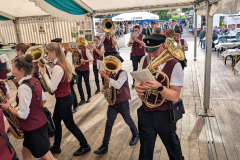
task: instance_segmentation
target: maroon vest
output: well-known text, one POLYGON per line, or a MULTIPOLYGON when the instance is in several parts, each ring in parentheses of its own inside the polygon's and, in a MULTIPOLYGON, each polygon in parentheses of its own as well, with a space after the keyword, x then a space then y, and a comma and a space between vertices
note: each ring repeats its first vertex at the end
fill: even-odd
MULTIPOLYGON (((43 126, 43 125, 47 123, 46 118, 44 114, 44 112, 42 107, 38 101, 34 93, 32 92, 32 99, 29 108, 30 108, 30 112, 27 118, 25 119, 18 118, 19 123, 21 131, 22 130, 27 131, 31 131, 43 126)), ((40 83, 40 81, 34 88, 34 90, 36 94, 42 103, 42 87, 40 83)), ((36 83, 38 80, 33 77, 28 80, 32 83, 36 83)), ((17 92, 16 101, 18 105, 19 103, 19 101, 18 94, 17 92)), ((31 84, 27 83, 22 83, 28 85, 31 89, 32 91, 32 88, 31 84)))
POLYGON ((38 62, 33 62, 34 70, 33 77, 36 77, 34 78, 39 79, 39 69, 38 62))
POLYGON ((110 36, 110 39, 109 39, 106 37, 103 43, 104 45, 105 52, 115 52, 116 51, 115 47, 112 47, 112 43, 111 38, 110 36))
MULTIPOLYGON (((3 160, 11 160, 13 157, 15 152, 13 148, 11 146, 12 155, 11 153, 4 138, 0 135, 0 159, 3 160)), ((2 132, 6 139, 8 139, 7 136, 6 132, 5 131, 5 126, 4 122, 3 117, 4 116, 2 111, 0 108, 0 131, 2 132)))
POLYGON ((68 52, 68 50, 64 49, 64 50, 65 58, 68 52))
MULTIPOLYGON (((181 46, 184 46, 184 39, 180 39, 181 46)), ((179 40, 175 40, 178 44, 179 44, 179 40)))
MULTIPOLYGON (((55 97, 64 97, 70 94, 71 92, 70 86, 70 82, 62 82, 62 80, 61 80, 58 86, 57 90, 54 91, 55 95, 55 97)), ((58 65, 61 66, 58 62, 54 65, 58 65)), ((63 80, 63 77, 62 78, 63 80)))
MULTIPOLYGON (((116 100, 115 104, 119 104, 120 103, 128 100, 131 99, 130 91, 128 82, 128 78, 126 81, 121 88, 121 89, 120 93, 116 93, 116 100)), ((119 76, 117 78, 117 75, 121 75, 119 74, 125 70, 121 70, 119 73, 114 76, 111 77, 112 79, 117 80, 119 76)))
POLYGON ((6 90, 5 83, 2 81, 0 81, 0 88, 5 96, 6 96, 7 88, 6 90))
MULTIPOLYGON (((84 71, 89 70, 89 62, 84 63, 86 64, 79 66, 81 67, 74 68, 79 71, 84 71)), ((88 60, 86 53, 86 48, 85 46, 83 51, 82 49, 82 55, 84 60, 88 60)), ((79 52, 79 57, 81 57, 80 54, 79 52)))
MULTIPOLYGON (((168 76, 169 80, 169 82, 171 81, 171 77, 172 71, 176 63, 178 63, 178 60, 176 59, 172 59, 168 61, 167 61, 163 69, 162 68, 162 72, 163 72, 168 76)), ((165 102, 160 106, 156 108, 151 108, 147 107, 145 103, 143 101, 142 104, 144 108, 147 112, 151 111, 162 110, 169 110, 169 103, 167 102, 165 102)), ((154 103, 155 101, 156 95, 155 97, 152 93, 149 97, 149 102, 154 103)), ((145 57, 145 58, 142 69, 145 69, 146 68, 148 64, 147 63, 147 57, 145 57)), ((161 82, 163 80, 163 76, 161 75, 159 75, 157 79, 158 82, 161 82)), ((162 97, 160 93, 159 92, 158 97, 159 102, 161 101, 161 97, 162 97)), ((166 80, 162 82, 162 85, 165 86, 167 85, 166 80)))
POLYGON ((0 79, 7 79, 6 66, 7 66, 6 63, 0 63, 0 79))
MULTIPOLYGON (((145 49, 143 45, 141 49, 139 48, 140 44, 138 42, 134 41, 132 48, 132 56, 140 56, 145 55, 145 49)), ((136 39, 140 39, 138 40, 142 41, 143 34, 140 34, 138 38, 136 39)))
MULTIPOLYGON (((102 62, 103 58, 104 57, 100 57, 100 56, 96 51, 95 49, 93 52, 93 56, 94 60, 93 61, 93 65, 97 65, 97 60, 101 60, 102 62)), ((98 45, 100 46, 96 47, 99 51, 100 50, 102 46, 103 45, 98 45)))

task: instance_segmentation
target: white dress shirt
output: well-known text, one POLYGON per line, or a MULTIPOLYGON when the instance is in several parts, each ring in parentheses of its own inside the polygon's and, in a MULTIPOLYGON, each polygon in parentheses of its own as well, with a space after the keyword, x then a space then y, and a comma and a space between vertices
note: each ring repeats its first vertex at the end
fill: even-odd
MULTIPOLYGON (((26 119, 28 116, 30 112, 30 108, 29 108, 31 103, 32 97, 32 90, 28 85, 24 84, 22 84, 24 80, 27 80, 33 77, 31 75, 27 75, 27 76, 22 78, 22 79, 19 80, 18 84, 20 85, 18 89, 18 94, 19 102, 18 106, 19 110, 18 109, 17 113, 20 118, 26 119)), ((42 100, 44 101, 46 98, 44 93, 42 90, 42 100)))
MULTIPOLYGON (((113 86, 115 89, 120 89, 126 81, 128 77, 127 72, 126 71, 122 71, 119 76, 117 80, 115 80, 111 78, 110 79, 109 87, 113 86)), ((114 72, 117 74, 118 74, 119 71, 114 72)))
MULTIPOLYGON (((179 62, 177 63, 176 63, 172 71, 170 83, 168 83, 172 86, 183 86, 183 72, 181 64, 179 62)), ((138 70, 142 70, 142 67, 146 56, 143 56, 141 60, 139 65, 138 70)), ((163 71, 162 70, 166 64, 168 62, 166 62, 164 63, 159 66, 158 66, 157 70, 159 71, 163 71)), ((156 74, 156 77, 158 77, 158 74, 156 74)))
MULTIPOLYGON (((50 90, 54 92, 56 89, 57 91, 58 86, 61 81, 64 74, 64 71, 60 65, 55 65, 52 69, 51 80, 47 74, 44 74, 45 79, 48 87, 49 87, 50 90)), ((57 58, 52 62, 55 64, 57 63, 57 58)))
MULTIPOLYGON (((72 65, 72 53, 68 51, 66 55, 66 58, 72 68, 73 63, 72 65)), ((65 47, 62 47, 63 53, 65 49, 63 48, 65 47)))
MULTIPOLYGON (((89 61, 90 59, 92 62, 93 58, 92 55, 90 51, 90 49, 89 51, 86 47, 86 55, 89 61)), ((81 54, 81 49, 79 49, 79 50, 81 54)))
MULTIPOLYGON (((102 45, 100 50, 101 52, 105 52, 104 45, 102 45)), ((100 42, 97 46, 96 44, 96 48, 98 48, 100 46, 100 42)))
POLYGON ((6 82, 4 81, 5 86, 6 90, 6 95, 9 94, 10 94, 10 90, 6 82))

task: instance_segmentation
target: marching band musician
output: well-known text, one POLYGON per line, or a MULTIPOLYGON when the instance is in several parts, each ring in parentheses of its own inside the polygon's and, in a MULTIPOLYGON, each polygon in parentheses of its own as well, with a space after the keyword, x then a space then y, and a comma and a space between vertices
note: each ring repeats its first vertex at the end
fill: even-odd
MULTIPOLYGON (((139 34, 140 29, 139 26, 134 26, 134 31, 136 34, 137 32, 139 36, 137 37, 133 36, 130 40, 128 44, 129 47, 131 45, 129 45, 132 40, 134 40, 134 42, 132 46, 131 61, 132 59, 133 71, 139 70, 138 69, 138 64, 139 64, 141 59, 145 54, 145 50, 143 40, 145 37, 145 35, 143 34, 139 34)), ((133 78, 133 82, 132 87, 134 87, 134 81, 135 81, 133 78)))
POLYGON ((85 137, 74 121, 71 108, 72 104, 72 100, 73 100, 70 87, 70 83, 72 76, 72 70, 70 65, 67 61, 60 45, 60 44, 54 42, 50 42, 46 47, 46 51, 49 59, 55 64, 53 68, 52 67, 52 71, 51 80, 46 73, 46 67, 44 67, 44 76, 46 80, 46 82, 49 88, 53 91, 54 91, 56 99, 56 103, 53 115, 53 120, 56 128, 55 133, 54 143, 50 150, 51 150, 52 153, 56 153, 57 154, 61 153, 61 149, 60 147, 62 136, 62 130, 61 121, 63 120, 64 124, 65 124, 67 129, 75 136, 80 143, 80 147, 77 151, 72 154, 76 156, 82 155, 90 151, 91 149, 86 140, 85 137))
MULTIPOLYGON (((51 41, 51 42, 55 42, 60 44, 65 55, 66 59, 72 68, 73 65, 72 64, 72 53, 68 51, 68 50, 63 47, 62 42, 62 38, 57 38, 52 40, 51 41)), ((78 111, 79 107, 78 109, 78 103, 76 94, 74 88, 74 80, 72 79, 70 84, 71 92, 73 96, 73 108, 72 112, 74 113, 78 111)))
MULTIPOLYGON (((94 38, 94 42, 96 45, 93 49, 93 59, 94 57, 93 64, 93 70, 95 78, 95 84, 96 82, 97 89, 95 93, 96 94, 100 92, 99 79, 99 73, 97 67, 97 60, 101 60, 102 62, 103 58, 104 50, 104 45, 103 47, 100 43, 100 38, 99 36, 95 36, 94 38)), ((104 86, 104 79, 102 76, 102 83, 104 86)))
MULTIPOLYGON (((89 62, 92 62, 93 60, 93 58, 89 50, 89 49, 85 48, 87 47, 83 45, 79 39, 75 40, 77 41, 78 45, 80 45, 79 51, 82 55, 83 59, 80 59, 80 62, 83 64, 79 67, 77 67, 76 66, 75 71, 79 77, 78 78, 78 88, 81 100, 79 103, 79 106, 85 103, 85 102, 88 103, 91 101, 91 90, 89 82, 89 73, 90 75, 89 68, 89 62), (85 99, 84 93, 82 87, 82 77, 84 78, 85 84, 87 90, 88 98, 86 102, 85 99)), ((80 55, 79 56, 80 58, 80 55)))
MULTIPOLYGON (((15 50, 16 48, 17 57, 24 56, 26 52, 30 46, 28 45, 23 44, 25 43, 20 43, 16 45, 15 50)), ((33 62, 34 64, 34 70, 33 77, 37 78, 38 80, 39 78, 39 74, 40 76, 39 71, 39 69, 38 62, 33 62)))
POLYGON ((117 43, 116 41, 116 37, 111 33, 105 33, 105 34, 103 37, 102 35, 101 42, 102 43, 104 44, 105 54, 104 52, 104 57, 105 57, 111 53, 114 52, 116 52, 116 48, 115 47, 117 43))
POLYGON ((14 149, 9 141, 7 134, 8 128, 9 128, 9 124, 1 109, 0 110, 0 146, 1 150, 0 155, 1 159, 6 160, 18 160, 18 158, 14 149))
POLYGON ((25 56, 22 56, 15 59, 12 66, 12 73, 16 78, 19 84, 18 91, 16 98, 18 105, 19 111, 12 108, 8 100, 6 104, 0 104, 3 109, 11 113, 16 116, 19 122, 20 129, 24 131, 24 137, 22 153, 23 159, 32 159, 32 156, 38 158, 42 157, 44 159, 51 160, 55 160, 55 159, 50 151, 50 143, 48 135, 48 126, 47 122, 42 106, 46 101, 46 99, 39 81, 31 75, 33 70, 33 58, 30 54, 25 56), (34 88, 30 83, 34 84, 34 88))
MULTIPOLYGON (((131 146, 136 144, 138 140, 138 133, 137 128, 134 122, 131 117, 129 109, 129 101, 127 100, 131 99, 129 87, 128 82, 128 77, 127 72, 121 69, 114 73, 109 77, 106 73, 101 70, 99 70, 100 75, 105 78, 105 80, 109 82, 110 86, 111 86, 116 89, 116 90, 113 90, 116 92, 116 101, 114 105, 108 105, 107 118, 105 129, 105 133, 103 139, 102 145, 98 149, 93 152, 96 154, 104 154, 108 152, 108 147, 113 125, 116 118, 119 112, 121 114, 124 120, 130 128, 132 133, 132 138, 129 143, 131 146), (120 94, 116 91, 117 90, 120 90, 120 94)), ((116 57, 122 62, 124 62, 123 61, 122 57, 117 54, 111 54, 116 57)), ((100 91, 104 92, 106 88, 105 84, 100 91)))
MULTIPOLYGON (((138 124, 140 143, 141 145, 139 155, 139 160, 153 160, 153 152, 157 134, 159 135, 163 143, 166 148, 170 160, 183 160, 183 158, 179 139, 176 133, 176 123, 171 122, 170 118, 169 109, 169 103, 165 102, 161 105, 154 108, 150 108, 142 101, 142 106, 137 110, 138 118, 138 124)), ((165 88, 166 81, 161 82, 163 77, 158 75, 157 80, 152 81, 145 78, 144 81, 139 83, 135 82, 135 89, 140 99, 143 96, 147 89, 153 89, 158 91, 158 97, 163 96, 166 100, 174 102, 178 101, 180 94, 181 88, 183 85, 183 73, 181 65, 177 59, 173 58, 168 61, 158 66, 157 70, 165 73, 169 78, 170 88, 165 88)), ((146 46, 146 51, 148 54, 148 56, 144 56, 141 61, 139 66, 139 70, 143 69, 147 67, 150 60, 152 60, 156 58, 164 51, 165 47, 164 43, 167 36, 160 34, 154 34, 142 40, 146 46)), ((156 102, 154 98, 149 97, 148 101, 152 103, 156 102)))
POLYGON ((0 79, 2 79, 7 80, 7 74, 11 72, 11 67, 10 66, 8 56, 7 58, 6 54, 2 54, 0 55, 0 59, 1 59, 5 62, 3 63, 0 62, 0 79))

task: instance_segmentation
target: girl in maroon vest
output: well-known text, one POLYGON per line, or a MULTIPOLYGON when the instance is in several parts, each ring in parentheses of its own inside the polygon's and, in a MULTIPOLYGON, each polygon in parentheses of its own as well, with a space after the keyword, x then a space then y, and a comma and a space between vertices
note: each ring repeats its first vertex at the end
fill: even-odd
POLYGON ((86 140, 83 134, 76 124, 75 123, 73 119, 72 111, 71 106, 72 108, 73 98, 71 92, 70 86, 70 82, 72 78, 72 69, 70 65, 67 61, 61 47, 59 43, 51 42, 53 43, 49 43, 46 47, 46 52, 49 58, 56 65, 52 68, 51 79, 50 79, 46 73, 46 69, 44 66, 44 75, 46 79, 46 82, 49 88, 53 91, 54 91, 56 99, 56 103, 53 115, 53 120, 56 128, 55 133, 54 143, 52 147, 51 148, 51 152, 57 154, 61 153, 61 149, 60 147, 62 136, 62 130, 61 121, 63 120, 64 124, 65 124, 67 129, 75 136, 80 143, 81 147, 75 152, 72 154, 75 156, 82 155, 90 151, 91 149, 86 140))
MULTIPOLYGON (((16 48, 17 57, 19 57, 25 55, 26 52, 30 46, 28 45, 23 44, 25 43, 20 43, 16 45, 15 50, 16 48)), ((34 63, 34 70, 33 77, 37 78, 38 80, 39 78, 39 69, 38 62, 34 62, 33 65, 34 63)))
MULTIPOLYGON (((94 42, 96 45, 93 49, 93 59, 94 57, 93 64, 93 70, 95 78, 95 82, 97 87, 97 91, 94 93, 96 94, 100 92, 99 81, 99 73, 97 67, 97 60, 103 61, 101 60, 103 60, 104 46, 103 46, 98 42, 100 42, 100 38, 99 36, 95 36, 94 38, 94 42)), ((104 86, 104 79, 102 76, 102 83, 104 86)))
MULTIPOLYGON (((110 86, 111 86, 117 90, 116 93, 116 101, 114 105, 108 105, 107 118, 105 129, 105 132, 102 144, 98 149, 93 152, 96 154, 103 154, 108 152, 108 145, 109 143, 112 130, 112 127, 116 118, 119 112, 121 114, 124 120, 130 128, 132 133, 132 138, 129 143, 131 146, 136 144, 138 140, 138 133, 137 128, 134 122, 131 117, 129 109, 129 101, 127 100, 131 99, 129 86, 128 81, 128 76, 126 71, 119 69, 121 70, 115 71, 117 72, 112 73, 110 77, 104 72, 102 70, 98 70, 102 77, 103 77, 109 82, 110 86)), ((116 56, 122 62, 124 61, 123 60, 119 55, 115 54, 112 56, 116 56)), ((105 88, 105 86, 102 87, 102 92, 104 92, 105 88)))
POLYGON ((78 88, 81 100, 79 103, 79 106, 85 103, 89 103, 91 99, 91 90, 89 82, 89 73, 90 75, 89 68, 89 62, 92 62, 93 60, 93 58, 89 50, 82 44, 77 40, 78 45, 79 49, 79 57, 81 57, 80 53, 81 55, 82 53, 82 59, 80 59, 80 62, 83 63, 80 67, 76 67, 75 70, 75 71, 79 77, 78 78, 78 88), (84 80, 88 96, 88 98, 86 102, 85 99, 84 93, 82 87, 82 78, 84 78, 84 80))
MULTIPOLYGON (((184 52, 184 55, 186 50, 187 52, 188 50, 188 45, 185 39, 179 38, 181 37, 181 33, 180 29, 176 29, 175 32, 174 38, 177 43, 181 46, 184 52)), ((183 70, 185 66, 185 64, 184 59, 183 61, 178 61, 181 63, 183 70)), ((185 54, 185 59, 186 59, 186 55, 185 54)))
MULTIPOLYGON (((139 26, 134 26, 134 32, 140 35, 137 37, 133 36, 130 41, 133 40, 134 40, 134 42, 132 46, 132 50, 131 57, 133 67, 133 71, 136 71, 138 68, 138 64, 139 64, 141 59, 145 54, 145 50, 143 40, 145 37, 145 35, 144 34, 139 34, 139 33, 140 31, 140 30, 139 26)), ((133 78, 133 82, 132 87, 134 87, 134 81, 135 81, 133 78)), ((129 44, 130 42, 127 44, 130 46, 129 44)))
POLYGON ((6 62, 4 63, 0 63, 0 79, 2 79, 6 80, 7 78, 7 73, 10 73, 11 71, 11 67, 10 66, 8 56, 7 58, 6 54, 2 54, 1 56, 0 54, 0 58, 4 60, 6 62))
POLYGON ((36 78, 32 77, 33 65, 32 60, 33 62, 33 58, 30 54, 25 56, 22 56, 14 60, 12 67, 13 71, 12 72, 20 86, 18 88, 18 92, 16 97, 16 101, 18 104, 19 110, 15 110, 11 106, 8 100, 6 104, 1 104, 3 109, 8 111, 18 118, 20 129, 24 131, 24 137, 22 153, 23 159, 32 159, 32 156, 38 158, 42 157, 44 159, 51 160, 55 160, 50 151, 50 142, 48 136, 48 127, 47 122, 42 106, 46 101, 40 82, 36 78), (32 91, 32 86, 29 82, 35 85, 32 91))

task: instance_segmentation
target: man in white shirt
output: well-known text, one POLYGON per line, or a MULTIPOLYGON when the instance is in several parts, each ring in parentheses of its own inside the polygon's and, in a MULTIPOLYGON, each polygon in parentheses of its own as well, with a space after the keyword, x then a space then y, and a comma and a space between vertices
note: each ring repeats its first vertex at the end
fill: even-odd
MULTIPOLYGON (((57 38, 52 40, 51 41, 51 42, 55 42, 60 44, 65 55, 66 59, 69 63, 72 67, 73 66, 72 61, 72 53, 65 49, 62 44, 62 38, 57 38)), ((72 111, 73 113, 77 112, 79 108, 78 107, 78 103, 76 94, 74 88, 74 82, 72 78, 71 85, 71 90, 73 97, 73 101, 74 99, 73 104, 73 111, 72 111)))
MULTIPOLYGON (((173 102, 177 102, 179 99, 181 88, 183 85, 183 73, 181 65, 177 59, 173 58, 166 62, 156 66, 156 70, 164 72, 169 78, 169 82, 170 88, 166 87, 167 84, 166 77, 164 81, 163 76, 159 76, 159 74, 156 74, 156 80, 152 81, 145 78, 139 83, 135 82, 135 89, 138 95, 142 100, 142 106, 137 110, 138 118, 138 127, 139 131, 140 145, 139 160, 147 160, 153 159, 154 146, 156 139, 156 135, 159 135, 167 151, 169 158, 179 160, 184 160, 184 157, 182 155, 181 147, 179 139, 176 133, 176 123, 171 123, 171 118, 169 112, 169 101, 173 102), (154 108, 150 104, 155 104, 154 108)), ((145 43, 146 51, 148 55, 143 57, 140 63, 138 70, 144 69, 165 50, 165 45, 163 45, 166 39, 166 36, 159 34, 154 34, 147 37, 142 41, 145 43)))

